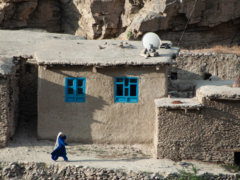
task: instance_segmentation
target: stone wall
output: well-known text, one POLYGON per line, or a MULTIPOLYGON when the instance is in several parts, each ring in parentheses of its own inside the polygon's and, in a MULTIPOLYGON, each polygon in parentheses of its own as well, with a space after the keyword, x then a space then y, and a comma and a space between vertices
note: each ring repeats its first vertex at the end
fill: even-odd
POLYGON ((174 61, 176 64, 172 69, 172 71, 177 72, 179 81, 180 80, 197 80, 201 79, 201 72, 207 72, 212 74, 213 75, 217 76, 222 79, 234 79, 239 75, 240 71, 240 56, 232 54, 225 54, 209 52, 205 52, 199 53, 192 51, 184 51, 183 49, 174 61))
MULTIPOLYGON (((109 179, 118 180, 122 179, 123 180, 128 179, 137 180, 141 179, 148 180, 152 179, 159 180, 168 179, 177 180, 183 177, 176 173, 165 175, 167 174, 162 175, 157 172, 156 173, 146 172, 139 172, 129 171, 114 169, 96 168, 88 167, 84 167, 80 165, 71 166, 57 165, 51 165, 43 163, 1 163, 0 176, 1 180, 16 179, 21 180, 30 179, 34 179, 43 180, 47 179, 62 180, 73 180, 78 179, 82 180, 89 179, 109 179)), ((198 176, 198 177, 204 179, 209 179, 224 180, 226 179, 231 180, 236 180, 240 178, 239 174, 224 174, 214 175, 209 173, 206 173, 198 176)))
POLYGON ((0 147, 4 147, 6 146, 9 139, 11 137, 14 135, 16 129, 18 117, 18 97, 19 93, 18 82, 18 78, 16 75, 16 71, 17 67, 15 67, 10 75, 0 75, 0 147))
POLYGON ((1 77, 0 80, 0 128, 0 145, 1 147, 5 147, 7 143, 9 129, 8 124, 8 114, 9 110, 8 108, 9 98, 8 83, 8 79, 4 78, 1 77))
POLYGON ((168 158, 173 160, 192 159, 206 161, 230 163, 234 163, 234 152, 240 152, 240 143, 239 139, 240 135, 240 104, 239 100, 214 100, 204 99, 202 109, 189 110, 185 111, 182 109, 177 109, 157 108, 158 139, 156 147, 157 151, 157 158, 168 158))
POLYGON ((169 69, 169 78, 168 91, 172 96, 179 97, 190 98, 195 96, 195 89, 197 80, 202 80, 203 73, 209 73, 213 75, 213 80, 220 79, 224 80, 235 79, 240 73, 240 56, 232 54, 223 54, 219 53, 207 52, 198 53, 193 51, 188 51, 184 50, 180 52, 179 56, 175 59, 173 61, 174 64, 169 69), (173 74, 178 75, 176 80, 171 79, 171 75, 174 79, 173 74))

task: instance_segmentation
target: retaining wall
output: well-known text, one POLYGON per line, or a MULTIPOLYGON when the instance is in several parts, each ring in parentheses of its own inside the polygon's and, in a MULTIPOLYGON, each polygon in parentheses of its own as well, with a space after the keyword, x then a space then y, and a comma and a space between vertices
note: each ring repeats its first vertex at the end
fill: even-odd
POLYGON ((157 112, 158 138, 156 146, 157 152, 157 158, 168 158, 173 160, 192 159, 215 162, 234 163, 234 152, 240 152, 240 139, 239 141, 240 133, 240 100, 212 100, 205 98, 203 100, 203 107, 194 109, 170 109, 162 107, 157 108, 157 112))
POLYGON ((178 79, 183 80, 188 80, 201 79, 201 71, 210 73, 217 76, 222 79, 234 79, 239 75, 240 71, 240 56, 232 54, 224 54, 209 52, 200 53, 192 51, 184 51, 183 49, 174 61, 176 64, 172 69, 172 71, 177 72, 178 76, 178 79))
POLYGON ((195 96, 195 88, 196 84, 193 82, 196 80, 203 80, 203 72, 212 74, 214 79, 218 78, 223 80, 234 79, 240 74, 240 56, 232 54, 223 54, 208 52, 203 53, 199 53, 192 51, 188 51, 184 50, 180 52, 179 56, 175 59, 173 61, 174 64, 169 69, 168 93, 174 97, 191 98, 195 96))
MULTIPOLYGON (((73 180, 78 179, 82 180, 89 179, 104 179, 123 180, 128 179, 137 180, 142 179, 146 180, 155 179, 168 179, 177 180, 183 177, 176 173, 172 174, 164 175, 164 176, 158 173, 146 172, 139 172, 129 171, 114 169, 96 168, 79 166, 73 166, 61 165, 63 166, 55 165, 50 165, 43 163, 1 163, 0 176, 1 180, 15 179, 22 180, 29 179, 46 180, 44 179, 65 180, 73 180)), ((223 174, 215 175, 208 173, 204 173, 206 174, 199 175, 199 178, 204 179, 224 180, 226 179, 231 180, 235 180, 239 179, 240 175, 231 173, 232 174, 223 174)))

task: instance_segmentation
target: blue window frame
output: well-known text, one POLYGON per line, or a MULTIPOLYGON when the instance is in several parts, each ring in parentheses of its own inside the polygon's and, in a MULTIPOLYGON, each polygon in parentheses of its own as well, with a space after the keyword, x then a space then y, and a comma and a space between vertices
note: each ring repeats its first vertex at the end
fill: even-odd
POLYGON ((116 77, 115 80, 115 102, 137 103, 138 101, 138 78, 132 77, 116 77))
POLYGON ((65 80, 65 102, 85 102, 85 86, 86 78, 80 77, 76 78, 72 77, 67 77, 65 80))

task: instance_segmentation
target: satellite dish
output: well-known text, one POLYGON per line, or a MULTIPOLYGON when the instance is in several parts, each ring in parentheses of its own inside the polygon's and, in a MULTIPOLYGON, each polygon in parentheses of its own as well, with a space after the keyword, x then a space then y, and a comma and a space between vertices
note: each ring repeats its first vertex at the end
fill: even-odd
POLYGON ((155 49, 159 49, 161 45, 162 44, 160 39, 158 35, 152 32, 148 32, 150 33, 147 33, 143 36, 142 41, 144 48, 147 48, 145 49, 150 50, 151 48, 155 49))

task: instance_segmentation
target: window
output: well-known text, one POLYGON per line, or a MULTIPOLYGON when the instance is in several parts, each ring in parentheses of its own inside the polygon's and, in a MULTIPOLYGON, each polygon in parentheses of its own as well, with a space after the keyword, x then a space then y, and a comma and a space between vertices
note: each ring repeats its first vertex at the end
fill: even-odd
POLYGON ((69 77, 65 79, 65 102, 85 102, 85 84, 86 78, 71 78, 69 77))
POLYGON ((122 102, 133 103, 137 103, 138 101, 138 78, 128 77, 118 77, 116 78, 115 79, 115 102, 122 102))

